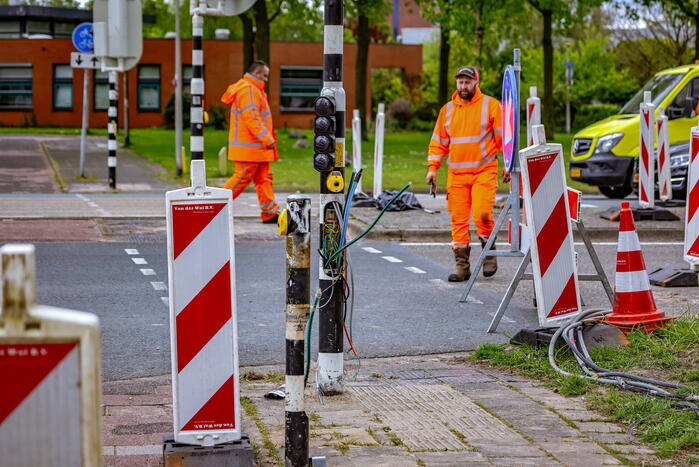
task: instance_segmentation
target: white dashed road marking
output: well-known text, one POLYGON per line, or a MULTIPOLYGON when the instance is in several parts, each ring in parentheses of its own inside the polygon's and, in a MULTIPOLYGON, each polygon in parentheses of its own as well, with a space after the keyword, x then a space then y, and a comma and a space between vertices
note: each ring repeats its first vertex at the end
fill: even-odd
POLYGON ((362 247, 363 250, 369 253, 378 254, 376 253, 381 253, 381 251, 371 247, 362 247))
POLYGON ((143 258, 132 258, 133 263, 139 265, 144 265, 149 263, 143 258))
POLYGON ((128 249, 124 249, 127 255, 138 255, 139 253, 137 249, 130 249, 126 248, 128 249))
POLYGON ((416 267, 410 266, 408 267, 403 267, 407 270, 412 272, 416 274, 426 274, 426 272, 416 267))
POLYGON ((167 290, 167 287, 165 283, 164 282, 152 281, 154 282, 149 282, 156 291, 167 290))
POLYGON ((140 269, 140 270, 142 274, 147 276, 156 275, 155 271, 152 269, 140 269))
POLYGON ((383 259, 392 263, 402 263, 403 261, 399 259, 392 256, 382 256, 383 259))
POLYGON ((98 204, 91 200, 89 198, 82 194, 76 194, 75 196, 83 201, 91 207, 95 208, 101 216, 109 217, 110 213, 99 206, 98 204))
POLYGON ((161 297, 161 299, 165 305, 169 307, 169 297, 161 297))

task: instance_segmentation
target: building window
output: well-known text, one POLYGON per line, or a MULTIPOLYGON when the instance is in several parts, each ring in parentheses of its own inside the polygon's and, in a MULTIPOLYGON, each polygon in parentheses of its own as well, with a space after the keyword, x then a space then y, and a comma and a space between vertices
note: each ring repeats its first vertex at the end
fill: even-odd
POLYGON ((21 30, 21 26, 20 21, 0 21, 0 39, 15 39, 20 37, 21 30))
POLYGON ((70 39, 72 36, 72 32, 76 25, 75 23, 63 23, 57 22, 53 24, 54 28, 54 38, 66 38, 70 39))
POLYGON ((93 81, 93 107, 95 111, 106 111, 109 106, 109 89, 108 72, 104 72, 97 70, 95 70, 93 81))
POLYGON ((68 65, 60 65, 54 65, 53 80, 53 106, 54 110, 72 110, 73 106, 73 89, 72 68, 68 65))
POLYGON ((32 108, 32 65, 29 63, 0 63, 0 108, 5 109, 16 109, 20 110, 32 108))
POLYGON ((139 65, 138 70, 138 110, 147 111, 160 111, 160 65, 139 65))
POLYGON ((281 66, 280 94, 280 110, 283 112, 313 112, 313 101, 319 96, 323 85, 323 67, 281 66))
POLYGON ((51 23, 47 21, 26 21, 26 33, 28 36, 35 35, 51 35, 51 23))

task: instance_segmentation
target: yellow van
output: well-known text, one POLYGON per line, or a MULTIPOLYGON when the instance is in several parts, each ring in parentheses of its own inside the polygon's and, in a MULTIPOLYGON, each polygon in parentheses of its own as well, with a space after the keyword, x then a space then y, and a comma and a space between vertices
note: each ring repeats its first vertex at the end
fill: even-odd
POLYGON ((583 129, 574 136, 571 153, 570 172, 571 178, 592 185, 598 186, 601 193, 610 198, 623 198, 633 191, 634 158, 639 156, 640 137, 639 106, 643 99, 644 91, 651 91, 653 105, 664 107, 668 119, 671 165, 671 176, 674 199, 683 199, 686 188, 686 178, 689 160, 688 142, 691 127, 697 126, 697 104, 699 100, 699 65, 686 65, 659 72, 643 86, 629 102, 617 114, 595 123, 583 129))

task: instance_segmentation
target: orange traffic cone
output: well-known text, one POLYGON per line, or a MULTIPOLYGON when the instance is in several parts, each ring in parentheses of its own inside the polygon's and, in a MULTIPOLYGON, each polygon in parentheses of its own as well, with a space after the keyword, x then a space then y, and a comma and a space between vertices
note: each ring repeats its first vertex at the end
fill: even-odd
POLYGON ((642 327, 644 331, 649 332, 663 325, 663 323, 672 319, 671 317, 666 317, 663 311, 657 309, 650 286, 649 279, 639 241, 635 228, 633 217, 629 202, 622 202, 620 218, 618 247, 616 267, 615 296, 612 313, 608 314, 606 318, 606 323, 619 327, 626 334, 636 327, 642 327))

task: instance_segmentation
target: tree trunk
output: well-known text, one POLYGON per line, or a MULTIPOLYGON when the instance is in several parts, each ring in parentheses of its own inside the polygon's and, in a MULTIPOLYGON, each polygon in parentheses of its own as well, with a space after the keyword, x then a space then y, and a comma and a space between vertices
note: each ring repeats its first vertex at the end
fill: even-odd
POLYGON ((356 38, 357 42, 356 74, 355 107, 359 112, 361 119, 361 128, 362 140, 368 141, 366 98, 367 90, 368 68, 368 57, 370 41, 369 32, 369 19, 364 12, 366 11, 366 5, 364 1, 358 2, 359 12, 356 38))
POLYGON ((243 35, 243 72, 247 72, 247 70, 254 60, 254 46, 255 34, 253 30, 253 19, 246 13, 244 13, 239 15, 242 25, 243 35))
POLYGON ((543 114, 543 122, 545 126, 546 136, 549 141, 553 139, 555 132, 554 103, 554 95, 553 76, 554 72, 553 67, 552 21, 552 10, 542 10, 543 22, 543 37, 542 41, 543 49, 544 71, 544 100, 542 108, 543 114))
POLYGON ((448 27, 443 24, 440 24, 440 48, 439 71, 438 101, 440 106, 446 103, 449 98, 449 62, 450 46, 449 41, 450 31, 448 27))
POLYGON ((270 66, 270 36, 269 21, 267 11, 266 0, 259 0, 254 4, 255 30, 255 45, 256 59, 264 61, 270 66))
POLYGON ((695 23, 695 54, 694 58, 695 62, 699 60, 699 0, 698 2, 697 9, 697 13, 694 17, 695 23))
POLYGON ((480 74, 482 66, 482 57, 484 40, 485 34, 485 30, 482 21, 483 14, 484 2, 479 2, 478 7, 474 12, 476 22, 475 33, 475 44, 477 56, 476 57, 476 65, 480 74))

